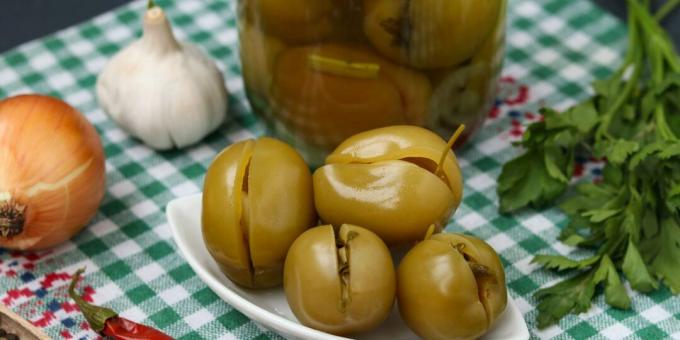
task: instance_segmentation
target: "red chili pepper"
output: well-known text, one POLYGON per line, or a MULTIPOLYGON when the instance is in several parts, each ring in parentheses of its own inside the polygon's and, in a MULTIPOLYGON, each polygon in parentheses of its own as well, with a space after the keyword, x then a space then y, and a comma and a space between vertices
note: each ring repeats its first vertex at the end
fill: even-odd
POLYGON ((75 286, 85 269, 79 269, 73 276, 69 289, 69 295, 76 303, 93 330, 94 330, 106 338, 111 338, 117 340, 172 340, 173 338, 160 331, 150 327, 119 317, 117 313, 110 309, 93 305, 84 300, 82 297, 75 292, 75 286))

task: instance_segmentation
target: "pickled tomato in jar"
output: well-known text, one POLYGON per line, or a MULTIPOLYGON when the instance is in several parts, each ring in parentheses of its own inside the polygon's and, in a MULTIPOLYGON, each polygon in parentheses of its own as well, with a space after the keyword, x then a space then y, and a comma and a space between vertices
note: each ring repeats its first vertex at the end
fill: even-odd
POLYGON ((255 113, 263 119, 271 133, 296 147, 311 165, 322 164, 325 156, 343 140, 359 132, 391 125, 415 125, 427 127, 446 138, 461 124, 467 125, 466 134, 460 140, 464 143, 479 129, 493 104, 497 79, 501 70, 504 45, 506 0, 238 0, 238 22, 242 71, 248 99, 255 113))

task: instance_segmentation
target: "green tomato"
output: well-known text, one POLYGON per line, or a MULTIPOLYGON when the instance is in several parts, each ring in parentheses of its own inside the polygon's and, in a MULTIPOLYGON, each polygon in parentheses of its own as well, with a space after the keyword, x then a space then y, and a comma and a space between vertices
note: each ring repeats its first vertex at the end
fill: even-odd
POLYGON ((507 302, 507 294, 504 270, 497 254, 486 242, 467 235, 442 233, 434 235, 417 245, 405 255, 398 268, 398 303, 401 316, 410 328, 423 339, 473 339, 481 336, 491 327, 505 309, 507 302))
POLYGON ((344 223, 360 225, 376 233, 389 245, 411 243, 422 239, 431 224, 441 231, 460 203, 463 188, 461 174, 455 156, 443 139, 429 130, 414 126, 392 126, 363 132, 349 138, 339 146, 326 160, 326 165, 316 170, 313 176, 316 207, 323 222, 338 226, 344 223), (443 163, 438 167, 444 153, 446 153, 443 163))
POLYGON ((268 33, 292 43, 307 43, 318 42, 332 34, 337 26, 338 9, 333 0, 240 0, 242 11, 241 15, 245 15, 250 21, 268 33))
POLYGON ((346 224, 341 226, 336 237, 333 227, 329 225, 312 228, 300 236, 292 245, 285 262, 284 281, 284 290, 291 309, 301 323, 313 328, 338 335, 345 335, 369 330, 375 327, 387 318, 393 306, 396 288, 396 277, 390 252, 381 239, 371 231, 360 227, 346 224))
POLYGON ((503 5, 503 0, 408 0, 364 0, 365 15, 364 20, 364 32, 375 48, 385 55, 399 62, 418 68, 428 69, 449 67, 460 63, 472 57, 499 23, 499 15, 503 5))
POLYGON ((214 159, 207 172, 204 185, 202 219, 203 238, 209 252, 226 275, 235 283, 250 288, 264 288, 280 285, 282 281, 283 266, 288 249, 295 239, 308 228, 316 224, 317 219, 313 204, 311 174, 300 155, 288 145, 272 138, 262 138, 258 140, 248 140, 229 146, 214 159))

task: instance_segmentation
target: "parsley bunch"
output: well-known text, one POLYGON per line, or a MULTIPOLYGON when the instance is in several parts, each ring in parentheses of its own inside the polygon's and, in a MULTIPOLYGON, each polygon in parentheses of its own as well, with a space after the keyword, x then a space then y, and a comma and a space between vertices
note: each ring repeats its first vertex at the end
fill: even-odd
POLYGON ((576 275, 553 286, 539 290, 535 295, 539 302, 537 318, 539 329, 553 324, 570 312, 578 313, 587 311, 598 286, 603 287, 606 302, 614 307, 628 309, 631 301, 622 283, 621 272, 634 290, 647 293, 658 288, 660 280, 675 294, 680 293, 680 138, 680 58, 667 34, 659 24, 659 20, 679 4, 680 0, 670 0, 654 15, 649 10, 648 1, 627 0, 628 10, 629 47, 623 64, 610 78, 593 82, 594 96, 561 113, 543 108, 544 120, 530 125, 519 144, 527 151, 504 166, 497 184, 501 211, 507 213, 527 206, 542 207, 554 202, 567 190, 572 178, 576 154, 608 159, 601 184, 584 183, 577 186, 575 194, 561 203, 560 207, 570 218, 570 222, 562 231, 559 238, 563 243, 573 246, 592 249, 594 255, 583 260, 553 255, 538 255, 532 260, 548 269, 576 272, 576 275))

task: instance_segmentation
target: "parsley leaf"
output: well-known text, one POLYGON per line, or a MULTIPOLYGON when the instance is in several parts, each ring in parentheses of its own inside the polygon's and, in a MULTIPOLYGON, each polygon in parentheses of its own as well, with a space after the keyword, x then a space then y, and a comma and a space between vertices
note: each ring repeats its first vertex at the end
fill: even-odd
POLYGON ((638 142, 621 139, 616 139, 618 140, 603 143, 605 149, 602 153, 602 155, 607 155, 608 161, 614 164, 621 164, 625 162, 627 158, 638 150, 640 146, 638 142))
POLYGON ((553 170, 552 176, 547 167, 558 167, 564 163, 570 163, 569 156, 554 154, 548 156, 545 150, 534 150, 506 164, 498 181, 498 190, 501 194, 500 205, 501 212, 510 212, 527 205, 538 207, 543 207, 565 191, 568 183, 564 180, 567 175, 571 178, 571 172, 564 174, 558 169, 553 170))
POLYGON ((570 312, 584 313, 590 308, 592 299, 595 292, 594 270, 582 273, 570 279, 561 282, 553 286, 538 290, 533 296, 540 301, 537 306, 538 312, 537 320, 539 328, 544 328, 555 323, 565 315, 570 312))
POLYGON ((632 288, 641 292, 650 292, 658 288, 657 281, 652 278, 645 263, 640 254, 635 244, 630 240, 623 261, 622 268, 623 272, 630 283, 632 288))
POLYGON ((661 229, 659 235, 655 238, 649 240, 642 245, 643 249, 651 254, 654 254, 651 260, 651 271, 667 285, 675 295, 680 293, 680 224, 675 217, 667 217, 661 224, 661 229), (656 252, 650 247, 659 247, 656 252))
POLYGON ((547 269, 553 269, 559 271, 570 269, 581 269, 589 266, 597 262, 600 258, 599 256, 595 256, 591 257, 581 260, 572 260, 566 257, 557 255, 538 255, 533 258, 531 262, 542 265, 547 269))
POLYGON ((602 259, 597 274, 603 275, 600 277, 605 283, 605 301, 610 305, 617 308, 627 309, 631 306, 631 301, 626 292, 620 280, 619 275, 612 261, 608 255, 605 255, 602 259))

